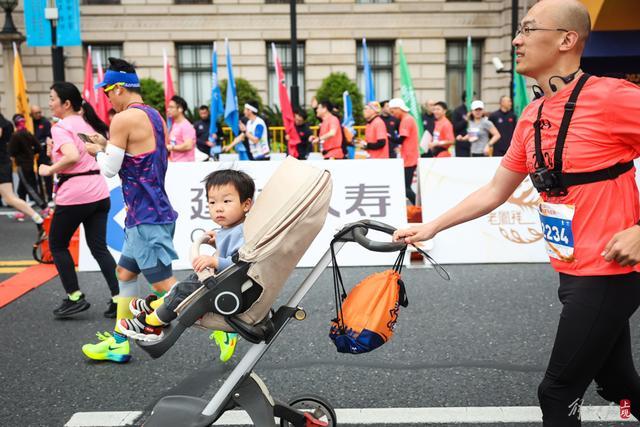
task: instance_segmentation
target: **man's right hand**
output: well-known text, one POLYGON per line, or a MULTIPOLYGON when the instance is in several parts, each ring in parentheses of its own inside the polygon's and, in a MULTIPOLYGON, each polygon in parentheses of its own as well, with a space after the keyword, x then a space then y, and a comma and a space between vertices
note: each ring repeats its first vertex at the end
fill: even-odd
POLYGON ((107 143, 108 142, 106 138, 100 134, 95 134, 91 135, 87 135, 91 140, 94 144, 96 144, 100 146, 104 149, 106 147, 107 143))
POLYGON ((432 239, 437 233, 437 229, 431 221, 430 223, 416 225, 408 228, 396 230, 393 235, 393 240, 397 242, 403 242, 407 244, 415 243, 432 239))

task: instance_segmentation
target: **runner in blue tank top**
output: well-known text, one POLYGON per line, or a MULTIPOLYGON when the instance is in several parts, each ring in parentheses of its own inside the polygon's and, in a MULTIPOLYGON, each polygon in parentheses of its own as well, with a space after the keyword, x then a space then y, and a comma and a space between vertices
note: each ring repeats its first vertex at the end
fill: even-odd
POLYGON ((173 274, 171 264, 173 260, 178 258, 172 242, 177 214, 172 207, 164 187, 165 176, 167 169, 168 154, 166 149, 167 131, 165 122, 156 110, 144 104, 140 92, 140 83, 133 66, 122 59, 109 58, 110 65, 103 82, 96 86, 103 90, 118 113, 114 117, 110 127, 110 141, 96 136, 90 136, 95 143, 86 143, 87 152, 95 156, 102 172, 106 177, 120 176, 127 213, 125 221, 125 241, 117 269, 120 291, 118 301, 116 326, 113 333, 98 333, 100 343, 83 345, 82 351, 86 356, 95 360, 108 360, 123 363, 130 359, 129 341, 118 331, 119 320, 133 317, 128 305, 133 299, 140 296, 137 284, 137 277, 141 272, 156 293, 165 293, 177 281, 173 274))

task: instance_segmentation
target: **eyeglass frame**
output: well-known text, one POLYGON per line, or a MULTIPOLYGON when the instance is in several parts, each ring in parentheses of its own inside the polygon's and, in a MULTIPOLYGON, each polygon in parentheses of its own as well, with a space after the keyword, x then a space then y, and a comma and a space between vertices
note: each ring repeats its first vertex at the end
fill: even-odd
POLYGON ((103 88, 103 93, 106 95, 113 90, 118 86, 122 86, 124 84, 122 83, 115 83, 111 85, 103 88))
POLYGON ((525 25, 524 26, 520 25, 516 31, 515 34, 516 37, 522 34, 522 35, 528 37, 532 31, 554 31, 569 32, 571 31, 566 29, 560 28, 532 28, 525 25))

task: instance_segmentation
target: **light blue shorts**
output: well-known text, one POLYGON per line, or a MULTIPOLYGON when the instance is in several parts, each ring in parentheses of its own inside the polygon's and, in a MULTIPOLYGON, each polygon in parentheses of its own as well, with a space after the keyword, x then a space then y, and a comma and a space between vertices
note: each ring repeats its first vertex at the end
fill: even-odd
POLYGON ((125 240, 118 265, 136 274, 143 273, 148 281, 153 283, 172 277, 171 261, 179 258, 172 243, 175 230, 175 223, 169 224, 143 224, 125 229, 125 240))

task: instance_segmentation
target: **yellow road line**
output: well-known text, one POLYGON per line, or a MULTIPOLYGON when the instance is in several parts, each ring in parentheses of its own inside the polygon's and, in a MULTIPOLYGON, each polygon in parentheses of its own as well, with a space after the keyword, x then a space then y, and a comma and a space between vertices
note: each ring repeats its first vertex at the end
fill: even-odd
POLYGON ((36 265, 38 261, 32 260, 8 260, 4 261, 0 261, 0 267, 10 267, 27 266, 36 265))
POLYGON ((0 274, 13 274, 22 272, 27 269, 25 268, 27 267, 0 267, 0 274))

